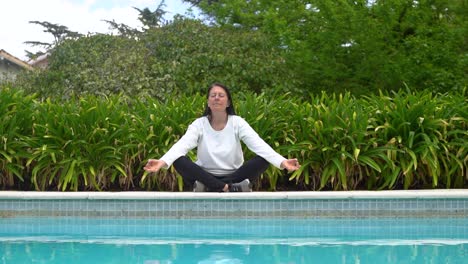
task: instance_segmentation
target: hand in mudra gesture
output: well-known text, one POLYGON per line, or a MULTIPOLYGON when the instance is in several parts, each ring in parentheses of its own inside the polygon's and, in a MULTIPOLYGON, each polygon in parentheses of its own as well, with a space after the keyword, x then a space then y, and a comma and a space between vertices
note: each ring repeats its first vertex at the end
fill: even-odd
POLYGON ((144 170, 150 172, 158 172, 159 170, 167 165, 166 162, 165 162, 161 160, 151 159, 150 158, 145 166, 144 165, 144 170))
POLYGON ((285 159, 281 164, 281 168, 286 169, 289 171, 293 171, 297 170, 301 167, 297 159, 285 159))

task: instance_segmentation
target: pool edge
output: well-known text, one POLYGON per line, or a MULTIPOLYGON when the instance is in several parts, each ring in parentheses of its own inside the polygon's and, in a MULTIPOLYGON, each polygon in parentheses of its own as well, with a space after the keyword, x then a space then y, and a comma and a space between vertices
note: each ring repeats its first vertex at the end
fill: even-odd
POLYGON ((169 200, 214 199, 218 200, 223 199, 233 200, 231 199, 241 200, 246 199, 277 200, 300 199, 428 199, 441 198, 445 199, 456 198, 468 198, 468 189, 436 189, 434 190, 401 190, 379 191, 317 191, 295 192, 257 192, 235 193, 206 193, 184 192, 48 192, 26 191, 0 191, 0 200, 15 199, 36 200, 61 199, 65 200, 70 199, 105 200, 169 200))

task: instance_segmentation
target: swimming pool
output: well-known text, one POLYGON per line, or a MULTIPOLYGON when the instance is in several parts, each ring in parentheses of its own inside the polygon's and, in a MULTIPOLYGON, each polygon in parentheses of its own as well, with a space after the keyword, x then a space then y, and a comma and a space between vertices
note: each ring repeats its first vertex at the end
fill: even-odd
POLYGON ((0 263, 186 263, 426 263, 464 263, 468 255, 468 192, 464 190, 445 191, 290 193, 204 194, 180 193, 44 193, 0 192, 0 263))

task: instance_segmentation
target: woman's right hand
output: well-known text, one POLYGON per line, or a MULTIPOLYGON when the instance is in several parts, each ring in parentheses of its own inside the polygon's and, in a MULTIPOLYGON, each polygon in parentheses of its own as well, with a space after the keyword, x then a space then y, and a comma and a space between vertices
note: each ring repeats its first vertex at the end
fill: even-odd
POLYGON ((166 162, 162 161, 163 160, 149 159, 147 163, 144 167, 144 171, 145 170, 149 172, 158 172, 161 168, 166 166, 167 165, 166 162))

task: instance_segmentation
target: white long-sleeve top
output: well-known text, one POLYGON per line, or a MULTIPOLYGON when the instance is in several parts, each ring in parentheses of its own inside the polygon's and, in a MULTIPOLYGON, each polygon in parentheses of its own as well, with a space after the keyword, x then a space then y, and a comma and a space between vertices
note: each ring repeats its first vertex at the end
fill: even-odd
POLYGON ((173 145, 167 153, 160 158, 170 167, 176 159, 187 154, 191 150, 197 147, 197 159, 195 163, 207 171, 215 175, 220 176, 226 175, 234 172, 243 164, 244 160, 242 149, 240 141, 244 142, 249 149, 256 154, 262 157, 278 169, 285 158, 272 149, 251 127, 243 118, 235 115, 228 115, 228 120, 226 125, 223 130, 218 131, 214 130, 206 116, 200 117, 190 124, 184 136, 173 145))

